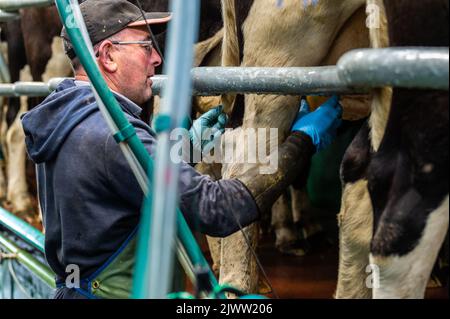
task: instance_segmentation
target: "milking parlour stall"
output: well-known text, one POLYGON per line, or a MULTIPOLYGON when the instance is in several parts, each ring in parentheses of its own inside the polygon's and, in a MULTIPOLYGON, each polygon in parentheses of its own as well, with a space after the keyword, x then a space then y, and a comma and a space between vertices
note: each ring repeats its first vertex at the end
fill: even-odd
POLYGON ((302 299, 448 299, 448 235, 449 213, 448 180, 449 0, 209 0, 0 0, 0 298, 4 301, 14 299, 120 299, 161 300, 150 304, 175 317, 273 317, 302 299))

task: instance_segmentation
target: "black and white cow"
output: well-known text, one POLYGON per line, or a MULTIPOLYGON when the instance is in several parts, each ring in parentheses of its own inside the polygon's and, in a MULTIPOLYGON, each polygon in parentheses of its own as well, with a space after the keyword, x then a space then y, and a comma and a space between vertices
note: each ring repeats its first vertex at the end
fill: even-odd
MULTIPOLYGON (((342 165, 342 178, 345 190, 340 218, 340 260, 337 298, 423 298, 432 269, 448 229, 449 217, 448 173, 449 157, 449 122, 448 91, 392 89, 386 88, 378 92, 374 101, 370 120, 360 132, 348 150, 342 165)), ((380 1, 376 4, 385 9, 387 19, 384 26, 386 38, 379 34, 377 43, 398 47, 419 46, 449 47, 448 25, 449 21, 449 4, 447 0, 430 0, 416 1, 400 0, 392 1, 380 1)))

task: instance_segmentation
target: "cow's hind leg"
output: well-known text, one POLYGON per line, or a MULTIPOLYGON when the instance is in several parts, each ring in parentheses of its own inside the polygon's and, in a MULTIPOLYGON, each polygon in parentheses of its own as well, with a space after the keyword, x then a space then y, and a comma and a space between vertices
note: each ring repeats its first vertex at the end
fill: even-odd
POLYGON ((0 204, 6 199, 7 193, 7 177, 5 173, 6 171, 6 157, 7 153, 6 142, 7 127, 6 118, 7 105, 4 103, 3 98, 0 98, 0 107, 2 108, 1 112, 0 121, 0 204))
POLYGON ((8 178, 7 197, 7 201, 10 205, 11 211, 36 226, 37 222, 36 216, 28 188, 25 176, 26 159, 25 138, 21 123, 19 118, 20 114, 26 110, 26 98, 21 97, 22 107, 13 124, 8 130, 6 137, 7 149, 8 154, 7 173, 8 178))
POLYGON ((227 284, 239 289, 247 293, 256 293, 258 288, 258 270, 257 263, 250 249, 256 249, 259 233, 259 225, 256 223, 247 227, 243 230, 252 248, 248 244, 242 232, 238 232, 228 237, 222 239, 221 252, 221 260, 226 262, 221 263, 220 271, 220 284, 227 284))
POLYGON ((365 177, 370 156, 369 127, 365 124, 347 151, 342 164, 341 173, 344 185, 341 209, 339 216, 340 237, 339 240, 339 271, 336 298, 371 298, 371 290, 367 287, 366 282, 368 275, 366 271, 369 264, 370 243, 372 236, 373 215, 370 198, 367 187, 367 180, 365 177))
POLYGON ((301 256, 305 256, 305 250, 300 247, 296 247, 298 243, 299 236, 297 233, 293 216, 292 206, 290 201, 286 193, 279 198, 272 208, 272 224, 276 237, 276 245, 277 249, 283 253, 291 255, 301 256))

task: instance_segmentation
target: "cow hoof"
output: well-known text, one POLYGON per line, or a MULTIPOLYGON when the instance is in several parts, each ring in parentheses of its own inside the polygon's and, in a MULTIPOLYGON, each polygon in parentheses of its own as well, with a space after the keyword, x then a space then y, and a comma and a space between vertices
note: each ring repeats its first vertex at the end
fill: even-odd
POLYGON ((309 251, 310 249, 309 244, 305 241, 299 241, 301 242, 296 241, 291 243, 281 245, 277 245, 277 249, 283 254, 290 256, 302 257, 306 255, 309 251))

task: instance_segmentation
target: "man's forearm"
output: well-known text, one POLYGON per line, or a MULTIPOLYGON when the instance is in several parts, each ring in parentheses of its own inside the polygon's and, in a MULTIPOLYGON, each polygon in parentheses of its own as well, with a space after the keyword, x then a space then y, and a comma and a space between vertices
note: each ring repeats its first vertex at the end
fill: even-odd
POLYGON ((277 171, 273 174, 267 175, 263 175, 259 173, 259 169, 255 168, 255 171, 247 172, 242 176, 233 176, 237 179, 242 182, 253 196, 258 207, 262 213, 270 209, 274 203, 281 195, 284 190, 290 185, 295 182, 299 175, 299 172, 309 170, 311 159, 315 152, 315 148, 309 136, 300 132, 296 132, 291 134, 279 148, 279 163, 277 171))

